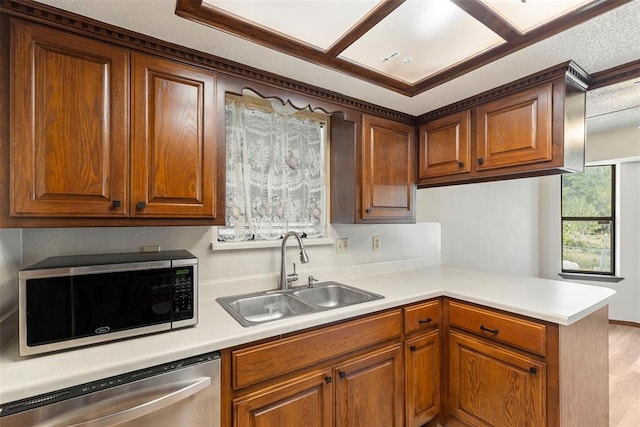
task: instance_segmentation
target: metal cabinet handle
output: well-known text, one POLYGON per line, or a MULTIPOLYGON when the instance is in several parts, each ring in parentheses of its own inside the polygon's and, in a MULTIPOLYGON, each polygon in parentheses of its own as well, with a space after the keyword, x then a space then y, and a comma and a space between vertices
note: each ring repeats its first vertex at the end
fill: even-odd
POLYGON ((137 210, 141 210, 146 208, 146 202, 142 201, 141 201, 136 204, 136 208, 137 210))
POLYGON ((339 376, 342 380, 343 379, 346 377, 346 372, 344 371, 339 371, 339 376))
POLYGON ((537 368, 535 367, 530 367, 529 370, 530 373, 534 375, 538 374, 537 373, 537 368))
POLYGON ((428 317, 424 319, 419 319, 418 322, 420 324, 425 324, 430 323, 433 319, 429 317, 428 317))
POLYGON ((112 208, 119 208, 121 205, 121 201, 119 200, 113 200, 112 203, 112 208))
POLYGON ((325 376, 325 383, 328 384, 332 383, 332 377, 330 376, 325 376))
POLYGON ((414 352, 416 351, 416 347, 417 346, 413 345, 409 347, 410 351, 414 352))
POLYGON ((492 329, 488 328, 481 324, 480 329, 483 331, 496 335, 500 332, 499 331, 498 329, 492 329))
POLYGON ((458 167, 460 168, 464 168, 465 165, 464 162, 458 162, 458 167))
POLYGON ((371 214, 371 210, 370 208, 366 208, 365 211, 365 212, 367 215, 371 214))
POLYGON ((481 157, 482 158, 478 158, 477 161, 478 164, 481 165, 484 163, 484 159, 481 157))
MULTIPOLYGON (((175 391, 171 391, 161 396, 124 410, 99 417, 92 420, 75 423, 73 419, 61 420, 55 420, 55 425, 67 425, 71 427, 104 427, 122 423, 160 410, 176 403, 205 389, 211 385, 211 377, 202 377, 175 391)), ((83 408, 88 413, 95 413, 104 403, 95 404, 95 409, 90 406, 83 408)), ((155 397, 157 390, 151 389, 150 394, 155 397)))

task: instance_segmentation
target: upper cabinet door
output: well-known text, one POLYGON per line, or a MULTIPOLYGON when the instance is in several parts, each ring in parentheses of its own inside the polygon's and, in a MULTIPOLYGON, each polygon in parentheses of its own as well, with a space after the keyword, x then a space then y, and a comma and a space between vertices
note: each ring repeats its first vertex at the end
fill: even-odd
POLYGON ((552 82, 544 85, 530 89, 481 105, 477 109, 477 171, 496 168, 549 161, 553 159, 552 128, 552 82))
POLYGON ((471 123, 471 110, 465 110, 422 125, 420 129, 419 172, 419 178, 425 178, 465 173, 469 173, 471 169, 470 157, 471 137, 470 133, 471 123))
POLYGON ((363 115, 362 181, 362 194, 361 217, 364 222, 386 220, 390 222, 415 222, 414 209, 416 184, 415 173, 415 128, 409 125, 371 116, 363 115))
POLYGON ((216 218, 216 131, 216 83, 214 75, 199 69, 159 58, 133 53, 132 57, 133 83, 132 90, 131 217, 203 217, 216 218))
POLYGON ((127 166, 126 161, 128 123, 127 116, 129 54, 127 50, 90 39, 48 28, 12 20, 11 70, 12 74, 10 126, 11 150, 11 215, 37 217, 123 217, 127 215, 127 166))

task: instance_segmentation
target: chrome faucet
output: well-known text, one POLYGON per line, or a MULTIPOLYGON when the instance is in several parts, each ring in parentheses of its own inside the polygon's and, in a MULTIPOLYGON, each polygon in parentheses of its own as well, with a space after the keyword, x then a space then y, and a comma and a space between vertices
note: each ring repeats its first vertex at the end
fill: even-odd
POLYGON ((287 275, 286 268, 286 242, 288 238, 292 236, 296 238, 300 251, 300 261, 303 263, 308 263, 309 259, 300 236, 297 232, 289 231, 284 235, 281 246, 281 260, 280 283, 280 288, 283 290, 287 290, 289 287, 289 282, 297 281, 298 277, 295 271, 295 262, 294 265, 294 273, 290 275, 287 275))

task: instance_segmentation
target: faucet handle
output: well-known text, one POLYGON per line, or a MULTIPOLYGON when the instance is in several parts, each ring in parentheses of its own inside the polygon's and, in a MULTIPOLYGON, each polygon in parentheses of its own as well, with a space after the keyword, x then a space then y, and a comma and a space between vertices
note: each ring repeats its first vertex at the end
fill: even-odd
POLYGON ((287 274, 287 282, 294 282, 298 280, 298 275, 296 272, 296 265, 294 261, 293 266, 293 273, 289 274, 287 274))
POLYGON ((315 278, 315 277, 311 275, 312 276, 308 276, 308 287, 312 288, 316 282, 319 282, 319 280, 315 278))

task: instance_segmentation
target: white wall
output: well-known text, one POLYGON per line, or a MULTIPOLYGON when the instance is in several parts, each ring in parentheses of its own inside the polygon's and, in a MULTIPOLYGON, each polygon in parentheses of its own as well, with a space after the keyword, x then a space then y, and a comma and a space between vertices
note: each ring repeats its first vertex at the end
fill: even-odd
POLYGON ((15 310, 17 298, 17 273, 21 266, 21 230, 13 229, 0 229, 0 323, 15 310))
POLYGON ((525 276, 538 276, 538 236, 539 232, 538 217, 538 178, 524 179, 424 189, 418 190, 417 204, 418 220, 426 222, 437 222, 441 224, 442 244, 441 256, 443 264, 472 268, 501 273, 525 276))
MULTIPOLYGON (((640 161, 640 130, 633 128, 604 133, 588 135, 586 155, 587 162, 613 162, 617 164, 618 185, 617 192, 617 216, 619 232, 617 236, 617 275, 624 278, 622 282, 612 283, 585 281, 581 283, 609 287, 617 291, 609 307, 609 315, 610 319, 640 323, 640 161)), ((558 274, 561 270, 560 176, 541 178, 540 186, 540 276, 545 278, 558 279, 558 274)))

